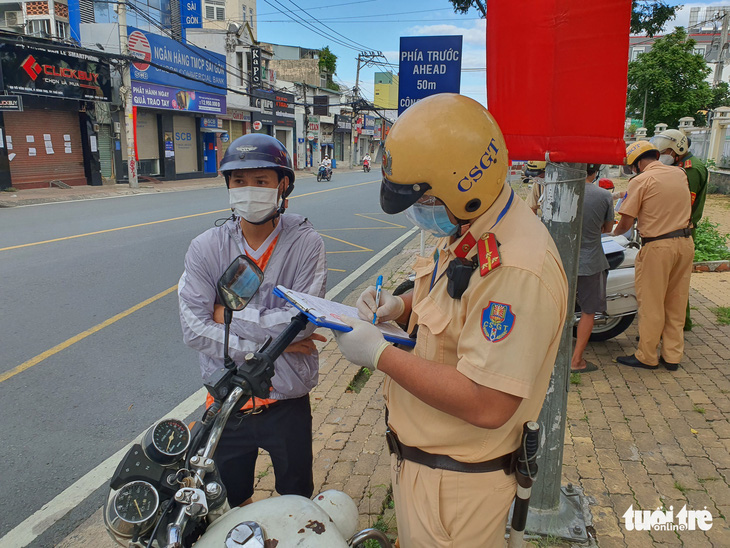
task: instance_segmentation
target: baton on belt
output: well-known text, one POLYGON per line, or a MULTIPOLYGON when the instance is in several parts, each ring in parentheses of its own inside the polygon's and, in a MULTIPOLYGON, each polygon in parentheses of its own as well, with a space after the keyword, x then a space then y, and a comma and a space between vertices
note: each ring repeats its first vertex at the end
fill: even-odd
POLYGON ((536 458, 539 447, 539 424, 533 421, 524 423, 521 445, 517 452, 515 476, 518 484, 511 525, 508 548, 518 548, 524 546, 524 532, 527 518, 532 486, 538 471, 536 458))

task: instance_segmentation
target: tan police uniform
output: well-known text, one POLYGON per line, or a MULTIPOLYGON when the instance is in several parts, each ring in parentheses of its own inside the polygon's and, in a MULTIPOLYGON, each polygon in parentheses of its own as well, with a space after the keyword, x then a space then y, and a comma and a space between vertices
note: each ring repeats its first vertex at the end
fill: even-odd
MULTIPOLYGON (((476 383, 523 399, 514 415, 502 427, 495 429, 480 428, 434 408, 415 397, 387 376, 384 389, 390 425, 402 444, 434 454, 446 455, 464 463, 484 462, 511 453, 518 447, 524 422, 537 419, 544 399, 554 364, 566 315, 567 282, 557 250, 545 227, 506 183, 498 198, 488 211, 473 221, 467 233, 451 245, 448 238, 440 241, 438 259, 418 257, 410 327, 419 326, 415 354, 422 358, 450 365, 476 383), (494 234, 499 245, 501 265, 481 275, 481 266, 471 274, 468 286, 461 299, 453 299, 447 292, 446 267, 459 254, 471 258, 478 253, 478 239, 490 232, 494 234)), ((516 490, 514 475, 507 475, 501 470, 483 473, 456 472, 432 468, 406 460, 399 460, 393 455, 392 481, 401 547, 493 547, 502 545, 508 511, 516 490)))
MULTIPOLYGON (((638 307, 640 340, 635 357, 646 365, 658 365, 657 348, 662 340, 662 356, 667 363, 677 364, 681 360, 684 346, 683 331, 694 251, 693 239, 687 237, 676 237, 645 242, 636 259, 636 288, 638 307)), ((629 181, 627 196, 618 212, 638 219, 638 229, 643 239, 651 239, 690 227, 691 201, 687 178, 683 170, 673 166, 666 166, 656 161, 647 165, 644 171, 629 181)))
POLYGON ((541 199, 543 192, 544 185, 534 181, 531 189, 526 199, 526 203, 530 208, 535 209, 539 208, 541 204, 541 199))

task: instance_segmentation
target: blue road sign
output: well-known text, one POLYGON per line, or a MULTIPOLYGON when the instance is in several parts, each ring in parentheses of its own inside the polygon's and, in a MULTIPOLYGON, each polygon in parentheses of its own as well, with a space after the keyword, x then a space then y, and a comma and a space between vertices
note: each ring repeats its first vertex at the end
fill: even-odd
POLYGON ((400 37, 399 83, 399 96, 398 109, 399 115, 412 104, 428 96, 440 93, 460 93, 462 46, 463 36, 444 36, 400 37))

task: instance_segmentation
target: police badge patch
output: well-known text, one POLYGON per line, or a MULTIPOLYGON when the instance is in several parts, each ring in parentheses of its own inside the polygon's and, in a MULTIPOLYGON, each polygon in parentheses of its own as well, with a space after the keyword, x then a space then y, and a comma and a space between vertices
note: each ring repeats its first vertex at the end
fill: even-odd
POLYGON ((506 338, 514 327, 515 317, 511 310, 511 305, 490 301, 489 306, 483 310, 482 314, 481 323, 482 331, 486 339, 492 342, 498 342, 506 338))

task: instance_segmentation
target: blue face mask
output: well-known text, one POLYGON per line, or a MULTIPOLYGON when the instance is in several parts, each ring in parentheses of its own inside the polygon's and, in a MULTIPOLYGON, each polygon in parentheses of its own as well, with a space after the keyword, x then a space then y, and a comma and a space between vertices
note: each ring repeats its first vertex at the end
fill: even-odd
POLYGON ((417 202, 405 211, 406 217, 418 227, 432 234, 437 237, 447 237, 456 234, 460 225, 454 224, 450 221, 448 213, 444 205, 428 205, 417 202))

